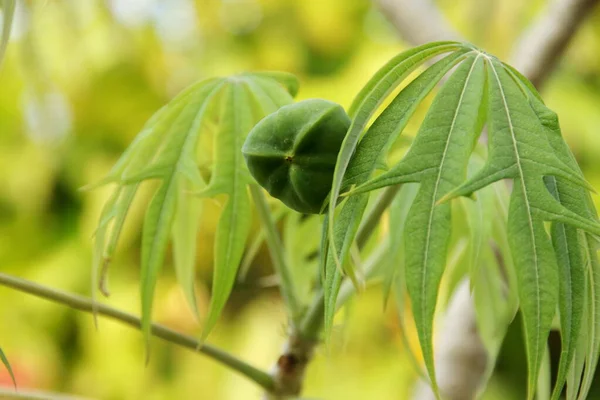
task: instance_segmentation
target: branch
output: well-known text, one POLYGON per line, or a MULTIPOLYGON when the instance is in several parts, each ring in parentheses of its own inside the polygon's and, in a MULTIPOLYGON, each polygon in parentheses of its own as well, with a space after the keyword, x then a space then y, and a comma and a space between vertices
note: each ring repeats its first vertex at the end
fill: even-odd
POLYGON ((396 29, 402 38, 403 38, 413 45, 419 45, 434 41, 453 40, 461 40, 460 36, 449 24, 432 1, 428 0, 375 0, 375 1, 383 13, 396 29))
POLYGON ((577 29, 599 0, 553 0, 545 11, 539 18, 536 23, 527 30, 518 43, 511 59, 511 64, 522 73, 539 89, 552 71, 575 33, 577 29))
MULTIPOLYGON (((132 315, 102 304, 95 304, 88 298, 55 290, 24 279, 0 273, 0 284, 29 294, 71 307, 71 308, 91 313, 95 312, 99 315, 115 320, 140 330, 141 325, 140 319, 132 315)), ((260 370, 220 349, 207 344, 200 344, 195 338, 183 334, 158 324, 152 324, 151 331, 153 335, 173 344, 201 353, 226 366, 255 382, 269 392, 273 390, 274 383, 271 377, 265 372, 260 370)))
MULTIPOLYGON (((289 338, 285 345, 281 355, 272 369, 271 375, 275 383, 275 390, 264 398, 271 400, 282 399, 288 396, 296 396, 300 394, 306 368, 311 360, 315 347, 318 343, 320 332, 322 328, 324 311, 324 295, 323 290, 318 290, 301 323, 291 331, 289 338)), ((360 248, 365 244, 374 231, 380 218, 393 200, 399 189, 399 184, 385 189, 357 232, 357 242, 360 248)), ((369 278, 376 270, 387 246, 387 242, 382 242, 363 265, 365 277, 369 278)), ((349 278, 345 277, 342 282, 336 306, 339 310, 355 291, 355 287, 349 278)))

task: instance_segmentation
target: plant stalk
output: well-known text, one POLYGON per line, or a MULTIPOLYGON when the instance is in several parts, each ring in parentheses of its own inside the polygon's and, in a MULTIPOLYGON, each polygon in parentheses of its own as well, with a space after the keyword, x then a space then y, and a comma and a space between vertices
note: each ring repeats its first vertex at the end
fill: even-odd
MULTIPOLYGON (((6 286, 28 294, 68 306, 75 309, 91 313, 95 311, 99 315, 115 320, 140 330, 141 326, 141 320, 135 316, 102 304, 95 304, 88 298, 46 287, 27 280, 2 273, 0 273, 0 285, 6 286)), ((166 341, 205 355, 239 373, 257 384, 270 393, 274 388, 274 381, 269 374, 247 363, 220 349, 205 343, 201 345, 195 338, 178 332, 159 324, 152 323, 150 331, 153 335, 166 341)))
POLYGON ((266 234, 266 239, 275 270, 280 279, 280 284, 279 286, 282 297, 290 316, 292 323, 296 325, 301 315, 301 310, 295 290, 292 274, 283 251, 283 246, 264 193, 261 187, 251 184, 250 189, 260 219, 266 234))
MULTIPOLYGON (((386 188, 371 211, 367 216, 364 223, 359 228, 356 237, 359 248, 363 247, 376 228, 382 215, 392 202, 401 185, 394 185, 386 188)), ((311 305, 305 315, 300 327, 300 331, 304 337, 317 338, 322 327, 324 308, 324 294, 321 289, 315 296, 311 305)), ((343 279, 336 307, 341 308, 355 290, 353 283, 347 278, 343 279)), ((369 262, 365 267, 364 273, 367 279, 374 271, 378 262, 369 262)), ((379 260, 380 253, 376 259, 379 260)), ((380 249, 375 251, 378 253, 380 249)))
MULTIPOLYGON (((291 331, 289 338, 285 345, 281 355, 274 366, 271 375, 275 383, 275 390, 271 394, 267 394, 265 398, 269 400, 285 399, 289 396, 298 396, 301 392, 305 371, 312 357, 315 348, 319 341, 319 336, 323 326, 324 310, 324 293, 322 289, 315 294, 312 303, 306 311, 299 325, 291 331)), ((385 189, 357 232, 357 241, 359 248, 365 244, 374 231, 382 215, 393 200, 399 189, 399 184, 385 189)), ((388 245, 385 240, 364 263, 364 274, 367 279, 373 275, 388 245)), ((342 283, 336 307, 340 309, 356 290, 350 279, 346 277, 342 283)))

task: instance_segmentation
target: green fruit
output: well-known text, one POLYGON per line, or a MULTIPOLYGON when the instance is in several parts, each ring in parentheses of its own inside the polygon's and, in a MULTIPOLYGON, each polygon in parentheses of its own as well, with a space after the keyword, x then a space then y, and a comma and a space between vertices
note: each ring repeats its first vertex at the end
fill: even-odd
POLYGON ((351 122, 341 105, 320 99, 311 99, 285 106, 261 120, 250 132, 242 149, 250 172, 257 182, 273 196, 279 199, 289 207, 300 212, 316 214, 320 213, 331 189, 333 174, 339 150, 351 122))

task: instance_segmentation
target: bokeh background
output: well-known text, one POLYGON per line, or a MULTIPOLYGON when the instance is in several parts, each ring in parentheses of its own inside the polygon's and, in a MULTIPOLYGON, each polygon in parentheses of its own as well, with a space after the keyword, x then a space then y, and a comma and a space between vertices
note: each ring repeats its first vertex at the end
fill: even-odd
MULTIPOLYGON (((84 193, 77 189, 102 177, 157 109, 190 83, 209 77, 251 70, 281 70, 296 73, 302 83, 298 98, 323 97, 348 106, 359 89, 386 60, 408 47, 370 0, 31 0, 19 2, 6 59, 0 71, 0 270, 71 292, 89 295, 92 234, 110 187, 84 193)), ((106 399, 259 399, 260 389, 210 359, 154 340, 152 358, 146 366, 141 333, 103 319, 95 330, 92 317, 0 286, 0 345, 10 359, 20 387, 106 399)), ((321 349, 308 371, 305 396, 324 399, 406 399, 416 376, 401 342, 393 306, 383 310, 380 291, 367 289, 353 304, 343 327, 335 330, 330 349, 321 349)), ((548 105, 559 114, 564 134, 593 187, 600 189, 600 10, 596 10, 581 28, 543 92, 548 105)), ((262 287, 261 278, 271 273, 264 248, 253 263, 247 282, 238 285, 210 341, 265 369, 276 359, 285 338, 285 315, 275 289, 262 287)), ((501 0, 441 0, 437 2, 454 28, 469 40, 501 58, 508 57, 515 41, 546 3, 542 1, 501 0)), ((134 209, 112 266, 110 305, 139 314, 138 291, 140 228, 143 209, 134 209)), ((510 330, 496 372, 485 395, 485 399, 523 399, 526 373, 517 320, 510 330)), ((155 320, 186 333, 198 334, 200 326, 193 318, 169 268, 165 268, 157 290, 155 320)), ((209 302, 212 262, 212 237, 219 210, 215 206, 199 237, 198 288, 202 312, 209 302)), ((9 375, 0 368, 0 385, 11 387, 9 375)))

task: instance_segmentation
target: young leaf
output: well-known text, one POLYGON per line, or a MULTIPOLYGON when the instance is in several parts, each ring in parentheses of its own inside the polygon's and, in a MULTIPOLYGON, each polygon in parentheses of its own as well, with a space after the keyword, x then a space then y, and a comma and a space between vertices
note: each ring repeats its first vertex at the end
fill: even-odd
MULTIPOLYGON (((588 321, 584 318, 582 322, 582 332, 577 343, 575 355, 571 367, 568 372, 567 379, 566 399, 569 400, 576 399, 581 385, 581 381, 586 360, 586 356, 588 348, 588 338, 587 334, 588 328, 588 321)), ((584 303, 583 315, 587 315, 587 304, 584 303)), ((589 287, 587 291, 589 293, 589 287)))
POLYGON ((551 385, 551 373, 550 352, 547 346, 542 359, 542 367, 539 376, 537 386, 538 387, 537 391, 536 400, 549 400, 552 388, 551 385))
POLYGON ((337 261, 345 268, 347 268, 349 253, 360 224, 362 215, 368 203, 368 196, 354 196, 347 200, 336 218, 337 223, 333 233, 333 240, 328 241, 328 248, 324 272, 324 280, 323 284, 325 308, 324 315, 324 329, 325 337, 329 338, 331 331, 336 310, 337 298, 340 288, 343 275, 337 265, 337 261))
POLYGON ((249 228, 251 217, 246 186, 250 181, 241 157, 240 148, 245 136, 255 122, 281 105, 292 101, 285 88, 296 90, 297 82, 293 76, 283 73, 241 74, 231 78, 214 78, 191 85, 154 115, 104 179, 92 187, 112 182, 117 183, 117 187, 103 209, 96 235, 92 279, 96 287, 100 265, 104 271, 114 252, 127 214, 140 184, 148 180, 158 180, 158 186, 146 211, 142 239, 141 287, 142 307, 142 330, 148 339, 155 284, 163 263, 169 239, 172 239, 175 270, 179 282, 192 309, 197 314, 194 292, 194 266, 196 247, 196 234, 200 222, 201 206, 198 201, 189 197, 189 192, 199 192, 204 196, 226 195, 226 201, 217 230, 215 244, 215 258, 214 294, 204 333, 204 337, 214 324, 230 292, 249 228), (215 111, 220 112, 221 119, 217 125, 218 134, 214 140, 216 154, 210 182, 206 184, 198 168, 198 139, 215 111), (252 114, 253 103, 249 101, 249 92, 259 106, 256 116, 252 114))
POLYGON ((515 263, 526 337, 529 378, 529 398, 533 397, 542 356, 558 298, 558 287, 557 264, 552 247, 544 228, 544 219, 565 223, 594 232, 599 232, 597 223, 589 218, 583 217, 569 210, 556 201, 544 185, 543 176, 552 175, 580 186, 587 186, 580 173, 561 161, 547 139, 546 133, 517 83, 511 78, 510 71, 495 59, 489 59, 488 78, 490 104, 489 113, 489 128, 490 136, 488 161, 481 171, 447 196, 446 199, 459 195, 466 195, 502 178, 513 178, 514 184, 509 213, 508 230, 511 250, 515 263))
POLYGON ((403 182, 421 182, 419 191, 413 203, 406 220, 406 283, 412 302, 414 316, 426 366, 435 392, 437 390, 433 357, 432 331, 434 314, 440 280, 444 269, 450 230, 450 204, 443 204, 436 207, 436 201, 461 183, 466 176, 467 162, 478 135, 478 114, 485 82, 484 58, 478 53, 467 57, 450 77, 436 97, 409 151, 402 160, 388 171, 359 188, 358 192, 403 182))
POLYGON ((99 270, 102 265, 101 289, 107 296, 106 277, 107 269, 114 254, 122 228, 140 183, 130 184, 124 184, 125 179, 130 179, 127 174, 131 171, 138 171, 145 167, 148 160, 152 159, 154 150, 161 142, 183 108, 187 100, 196 88, 204 83, 193 86, 179 95, 170 103, 158 111, 146 124, 142 131, 103 180, 84 189, 88 189, 111 182, 118 182, 117 187, 103 208, 95 235, 95 240, 92 264, 92 299, 95 304, 99 270))
POLYGON ((8 371, 14 386, 16 388, 17 385, 13 370, 5 354, 1 348, 0 349, 0 360, 7 370, 8 371))
MULTIPOLYGON (((600 298, 593 286, 587 290, 589 285, 595 286, 599 284, 596 278, 599 266, 593 237, 577 231, 574 227, 558 222, 553 222, 551 234, 560 272, 560 288, 559 309, 561 324, 561 356, 556 383, 553 394, 553 399, 559 398, 580 341, 582 320, 585 308, 591 312, 588 321, 590 332, 588 336, 589 348, 586 360, 586 371, 579 398, 583 399, 587 396, 598 360, 598 352, 600 348, 600 335, 598 331, 600 320, 596 304, 600 298), (590 303, 584 308, 586 292, 591 294, 590 303), (584 269, 588 265, 588 272, 584 269)), ((575 159, 562 138, 557 115, 546 107, 533 87, 516 71, 509 69, 515 79, 529 98, 530 103, 544 129, 549 142, 558 158, 573 170, 580 171, 575 159)), ((563 178, 547 176, 545 180, 548 189, 555 199, 568 209, 583 217, 596 221, 597 215, 589 194, 585 189, 574 185, 563 178)))
POLYGON ((320 246, 321 238, 314 232, 319 232, 321 225, 321 218, 314 216, 308 216, 297 213, 289 212, 286 216, 283 227, 283 234, 285 253, 287 256, 297 290, 300 299, 309 299, 316 282, 319 278, 318 271, 319 264, 318 253, 320 246))
MULTIPOLYGON (((244 282, 246 279, 250 268, 266 238, 265 227, 261 224, 260 231, 254 237, 251 242, 247 247, 243 258, 239 268, 238 277, 238 282, 244 282)), ((276 224, 286 215, 286 208, 280 207, 273 213, 273 219, 276 224)), ((290 215, 296 215, 291 213, 290 213, 290 215)))
MULTIPOLYGON (((585 294, 586 281, 583 258, 581 251, 582 246, 579 239, 579 235, 576 228, 560 223, 554 222, 551 231, 552 243, 556 254, 559 271, 559 306, 561 341, 561 356, 555 389, 552 395, 553 399, 558 400, 566 379, 568 370, 575 354, 577 342, 580 332, 585 294)), ((581 189, 567 182, 559 182, 553 177, 547 177, 546 181, 548 188, 555 198, 568 208, 572 209, 573 204, 569 204, 570 193, 577 192, 581 189)), ((576 203, 574 207, 580 207, 576 203)))
MULTIPOLYGON (((259 120, 275 111, 279 108, 293 102, 293 97, 297 90, 298 83, 296 78, 290 75, 294 80, 287 83, 283 82, 279 82, 267 78, 268 74, 253 73, 244 75, 244 81, 250 92, 253 104, 258 107, 255 114, 255 118, 259 120), (282 90, 281 84, 283 84, 290 92, 282 90)), ((287 77, 288 74, 280 73, 287 77)))
POLYGON ((387 301, 387 295, 392 288, 394 292, 394 298, 398 316, 400 337, 411 363, 420 376, 425 379, 425 375, 410 344, 407 336, 406 317, 405 313, 406 307, 406 303, 405 299, 407 294, 405 272, 405 223, 408 212, 413 201, 418 192, 419 188, 419 184, 404 184, 390 206, 389 215, 389 241, 388 248, 383 264, 387 270, 383 270, 384 276, 384 301, 387 301))
POLYGON ((220 122, 215 144, 215 168, 208 187, 203 191, 203 195, 213 195, 223 194, 227 195, 227 200, 220 217, 215 236, 215 260, 213 276, 213 290, 208 312, 203 329, 202 338, 204 339, 213 328, 231 292, 249 233, 252 219, 249 196, 246 186, 250 181, 242 155, 241 148, 246 135, 255 123, 252 117, 247 90, 243 84, 233 83, 226 86, 222 96, 220 122))
MULTIPOLYGON (((335 210, 345 174, 363 131, 371 118, 386 98, 404 79, 407 75, 420 65, 431 58, 444 53, 465 49, 463 45, 453 42, 440 42, 420 46, 400 54, 389 62, 375 74, 373 78, 368 82, 358 95, 350 109, 349 115, 352 119, 352 123, 341 146, 338 156, 334 173, 329 203, 329 234, 333 251, 333 258, 337 265, 343 265, 338 254, 337 245, 338 240, 333 240, 335 229, 335 210)), ((332 289, 335 293, 335 284, 332 289)))
POLYGON ((275 99, 279 98, 285 100, 278 105, 280 107, 291 102, 291 98, 295 97, 299 89, 299 82, 296 76, 289 73, 277 71, 263 71, 261 72, 254 72, 242 75, 252 78, 247 81, 250 82, 258 82, 267 87, 277 84, 283 86, 286 90, 277 90, 275 91, 266 89, 269 93, 274 94, 273 98, 275 99))
MULTIPOLYGON (((467 50, 460 50, 447 56, 433 65, 401 91, 374 122, 358 145, 356 152, 349 165, 344 186, 363 183, 368 180, 381 162, 386 152, 402 131, 419 105, 448 71, 463 59, 467 50)), ((325 268, 327 279, 324 285, 325 295, 325 332, 327 337, 335 312, 335 306, 342 275, 336 264, 336 258, 333 253, 333 249, 338 250, 337 259, 344 266, 351 244, 354 240, 368 201, 368 194, 351 198, 344 204, 340 213, 336 218, 336 229, 334 233, 335 246, 332 246, 325 268), (346 229, 347 225, 354 229, 346 229)))
POLYGON ((196 145, 201 125, 205 114, 212 99, 221 88, 223 84, 212 83, 202 87, 193 95, 170 128, 170 134, 167 141, 145 170, 147 174, 143 172, 137 175, 134 181, 139 181, 152 178, 160 179, 160 185, 153 197, 146 212, 142 234, 141 267, 142 330, 148 343, 149 339, 154 291, 160 270, 163 263, 177 207, 177 198, 179 191, 183 189, 178 185, 180 177, 196 182, 201 180, 195 161, 196 145))
POLYGON ((587 399, 598 363, 600 348, 600 263, 598 260, 598 246, 597 239, 588 234, 584 234, 582 239, 584 245, 586 261, 588 281, 587 288, 587 309, 586 318, 588 326, 587 339, 588 344, 585 365, 585 373, 582 381, 578 399, 583 400, 587 399))
MULTIPOLYGON (((383 284, 384 304, 386 304, 392 285, 397 292, 401 292, 400 298, 403 300, 406 286, 405 277, 405 259, 404 242, 405 222, 410 206, 414 200, 419 188, 418 184, 407 184, 403 185, 390 206, 388 219, 389 221, 389 246, 384 263, 384 272, 383 284)), ((403 306, 398 312, 403 314, 403 306)), ((402 321, 400 325, 404 325, 402 321)))
POLYGON ((174 266, 177 280, 182 289, 186 299, 195 317, 199 319, 199 312, 197 306, 195 291, 195 270, 197 233, 200 222, 202 210, 202 204, 188 194, 191 192, 198 191, 203 188, 203 184, 193 183, 183 178, 177 196, 177 205, 172 226, 172 235, 174 266))

